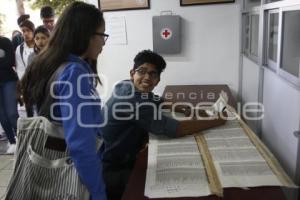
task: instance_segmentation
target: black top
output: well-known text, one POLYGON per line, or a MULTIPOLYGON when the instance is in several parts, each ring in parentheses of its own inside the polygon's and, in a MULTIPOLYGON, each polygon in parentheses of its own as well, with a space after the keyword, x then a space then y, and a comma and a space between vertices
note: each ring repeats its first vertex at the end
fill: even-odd
POLYGON ((24 38, 23 38, 22 34, 19 34, 15 35, 12 39, 12 43, 14 51, 16 51, 17 46, 18 46, 24 42, 24 38))
POLYGON ((13 66, 15 66, 15 56, 13 48, 11 41, 7 38, 0 36, 0 83, 3 83, 11 81, 17 81, 18 79, 16 72, 13 70, 13 66))
POLYGON ((158 107, 163 101, 160 97, 156 96, 152 93, 142 93, 134 88, 133 83, 129 80, 124 80, 115 86, 114 91, 112 95, 103 108, 102 111, 105 126, 101 130, 104 141, 105 149, 102 149, 103 163, 103 170, 106 171, 107 169, 112 170, 121 169, 125 167, 128 168, 132 168, 135 162, 137 154, 141 150, 149 132, 156 135, 163 135, 171 137, 176 137, 176 131, 178 123, 176 120, 163 115, 159 117, 160 113, 158 107))

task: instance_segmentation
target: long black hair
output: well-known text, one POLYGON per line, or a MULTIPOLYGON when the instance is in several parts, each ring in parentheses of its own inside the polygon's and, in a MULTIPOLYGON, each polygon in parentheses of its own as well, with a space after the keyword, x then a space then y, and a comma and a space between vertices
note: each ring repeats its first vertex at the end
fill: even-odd
MULTIPOLYGON (((27 68, 23 78, 21 81, 21 85, 24 101, 30 105, 36 104, 39 109, 47 93, 46 89, 48 81, 55 71, 65 62, 66 62, 69 54, 80 56, 84 54, 88 48, 90 39, 96 31, 96 29, 104 25, 104 20, 102 12, 94 6, 83 2, 74 2, 67 7, 59 18, 53 31, 51 34, 47 48, 41 52, 27 68)), ((91 68, 96 75, 97 73, 96 62, 93 60, 91 68)))

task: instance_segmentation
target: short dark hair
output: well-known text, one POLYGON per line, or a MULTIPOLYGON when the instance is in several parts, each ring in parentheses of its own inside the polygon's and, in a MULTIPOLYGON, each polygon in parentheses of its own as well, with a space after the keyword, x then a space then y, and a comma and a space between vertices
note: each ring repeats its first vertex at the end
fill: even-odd
POLYGON ((136 69, 141 65, 145 63, 149 63, 155 65, 156 69, 158 70, 159 74, 166 68, 166 63, 162 56, 150 50, 143 50, 136 55, 134 59, 134 65, 133 69, 136 69))
POLYGON ((24 14, 20 16, 19 16, 17 20, 17 23, 20 27, 20 24, 24 21, 29 19, 30 17, 30 15, 28 14, 24 14))
POLYGON ((31 23, 31 21, 27 19, 28 20, 25 20, 22 22, 21 23, 19 26, 20 28, 25 27, 26 27, 32 31, 33 33, 35 30, 35 25, 34 25, 32 21, 31 23))
POLYGON ((55 16, 55 12, 53 8, 50 6, 45 6, 41 8, 40 13, 40 18, 51 18, 55 16))
POLYGON ((38 26, 35 30, 34 33, 34 37, 35 37, 37 33, 41 33, 47 36, 48 37, 50 37, 50 32, 45 26, 41 25, 42 26, 38 26))

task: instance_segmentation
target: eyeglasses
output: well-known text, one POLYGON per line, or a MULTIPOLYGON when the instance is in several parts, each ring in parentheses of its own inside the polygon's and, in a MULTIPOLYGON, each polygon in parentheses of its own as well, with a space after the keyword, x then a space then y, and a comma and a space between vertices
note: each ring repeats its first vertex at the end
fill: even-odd
POLYGON ((106 42, 109 36, 108 34, 102 33, 101 32, 99 33, 97 32, 93 34, 101 36, 103 37, 105 42, 106 42))
POLYGON ((147 71, 147 69, 145 68, 139 68, 134 71, 140 76, 145 76, 147 73, 151 79, 158 79, 159 77, 159 73, 156 71, 147 71))
POLYGON ((49 23, 54 23, 54 19, 43 19, 43 22, 44 24, 49 23))

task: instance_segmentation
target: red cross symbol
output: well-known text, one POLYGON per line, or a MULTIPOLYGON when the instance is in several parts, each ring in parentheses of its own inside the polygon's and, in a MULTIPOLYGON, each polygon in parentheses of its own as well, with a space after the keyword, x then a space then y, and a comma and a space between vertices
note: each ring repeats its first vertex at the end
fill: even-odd
POLYGON ((165 37, 166 39, 170 34, 170 33, 167 29, 162 33, 165 37))
POLYGON ((163 28, 161 31, 161 37, 165 40, 167 40, 171 38, 172 36, 172 31, 168 28, 163 28))

